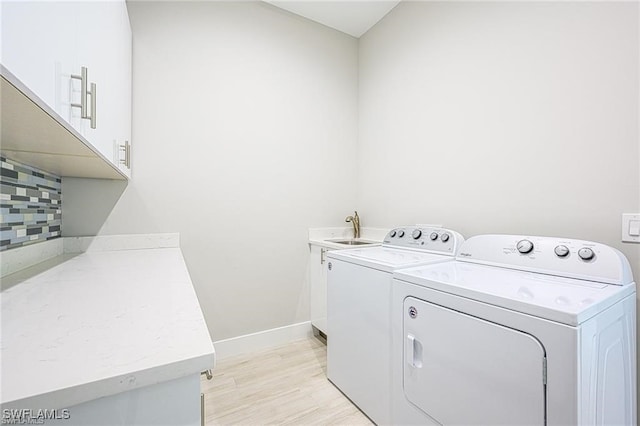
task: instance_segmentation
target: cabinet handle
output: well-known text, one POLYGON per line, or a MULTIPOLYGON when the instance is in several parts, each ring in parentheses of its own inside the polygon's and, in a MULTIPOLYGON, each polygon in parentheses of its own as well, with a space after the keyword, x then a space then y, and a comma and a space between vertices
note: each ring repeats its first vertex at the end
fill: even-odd
POLYGON ((130 156, 131 150, 131 146, 129 142, 130 141, 125 141, 125 158, 126 164, 125 162, 126 167, 130 169, 131 167, 130 156))
POLYGON ((321 252, 320 263, 323 264, 324 264, 325 260, 325 256, 326 250, 327 249, 321 248, 321 252))
POLYGON ((125 141, 125 145, 120 145, 120 151, 124 151, 124 159, 120 159, 120 163, 125 165, 126 167, 130 169, 131 168, 130 159, 130 152, 131 150, 129 141, 125 141))
POLYGON ((200 421, 201 426, 205 426, 205 400, 204 393, 201 393, 201 408, 200 412, 201 418, 201 423, 200 421))
POLYGON ((97 113, 96 104, 97 95, 96 94, 96 85, 95 83, 91 83, 91 90, 92 91, 88 92, 91 96, 91 113, 90 117, 84 117, 90 119, 90 125, 92 129, 96 128, 97 113))
POLYGON ((85 119, 89 117, 88 114, 87 100, 88 92, 87 86, 88 82, 88 71, 87 67, 81 67, 81 75, 71 75, 71 78, 74 79, 80 80, 81 84, 81 104, 73 103, 71 105, 72 107, 81 108, 81 118, 85 119))
POLYGON ((80 108, 81 112, 81 118, 90 120, 91 129, 96 129, 96 84, 91 82, 90 86, 91 90, 88 90, 88 67, 81 67, 81 75, 71 75, 72 79, 80 80, 81 84, 81 100, 80 104, 75 103, 71 103, 71 107, 80 108), (91 113, 89 116, 87 98, 90 94, 91 98, 91 113))

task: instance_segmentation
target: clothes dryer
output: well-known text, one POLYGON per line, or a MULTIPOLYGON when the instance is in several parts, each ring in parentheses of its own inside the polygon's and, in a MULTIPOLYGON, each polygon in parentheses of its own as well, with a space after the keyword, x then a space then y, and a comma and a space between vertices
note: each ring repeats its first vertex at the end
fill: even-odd
POLYGON ((422 227, 401 227, 392 230, 387 234, 381 246, 328 252, 327 293, 327 377, 369 417, 377 424, 389 424, 391 420, 391 319, 390 315, 392 276, 393 271, 408 267, 452 261, 463 239, 459 233, 447 229, 422 227))
POLYGON ((636 291, 628 261, 618 250, 598 243, 571 239, 502 235, 483 235, 470 238, 461 245, 456 261, 396 271, 392 288, 392 424, 489 425, 636 425, 636 291))

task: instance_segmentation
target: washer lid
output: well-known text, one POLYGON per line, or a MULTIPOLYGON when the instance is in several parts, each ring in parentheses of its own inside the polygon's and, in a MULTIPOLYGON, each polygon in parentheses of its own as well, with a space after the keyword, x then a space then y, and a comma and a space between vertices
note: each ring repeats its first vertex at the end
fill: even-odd
POLYGON ((603 283, 515 270, 456 261, 402 270, 394 274, 394 278, 422 286, 449 293, 569 325, 576 326, 629 295, 635 293, 635 283, 625 286, 611 285, 603 283))
POLYGON ((328 251, 327 258, 340 260, 384 271, 391 272, 397 269, 413 267, 428 264, 454 260, 453 256, 428 253, 419 251, 391 248, 383 246, 328 251))

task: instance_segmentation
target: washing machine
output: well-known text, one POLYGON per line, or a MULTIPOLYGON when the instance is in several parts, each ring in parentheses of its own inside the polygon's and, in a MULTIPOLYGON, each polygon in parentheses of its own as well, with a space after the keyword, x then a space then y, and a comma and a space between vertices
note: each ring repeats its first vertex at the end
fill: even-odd
POLYGON ((371 419, 378 424, 389 424, 391 420, 391 319, 390 315, 391 299, 392 273, 402 268, 453 261, 463 238, 459 233, 448 229, 423 227, 400 227, 390 231, 385 237, 381 246, 332 251, 328 252, 327 277, 327 377, 336 386, 371 419))
POLYGON ((628 260, 617 249, 595 242, 558 238, 503 235, 483 235, 470 238, 461 245, 456 261, 396 271, 392 292, 392 424, 494 425, 636 425, 636 290, 628 260))

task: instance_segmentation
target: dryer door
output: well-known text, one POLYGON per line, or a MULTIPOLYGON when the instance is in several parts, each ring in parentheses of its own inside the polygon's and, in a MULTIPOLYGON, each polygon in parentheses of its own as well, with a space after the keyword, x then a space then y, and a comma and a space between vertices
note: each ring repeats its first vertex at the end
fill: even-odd
POLYGON ((430 303, 416 298, 409 297, 404 300, 404 313, 403 326, 405 342, 404 355, 404 393, 410 402, 442 425, 545 425, 545 350, 538 340, 528 334, 430 303))

